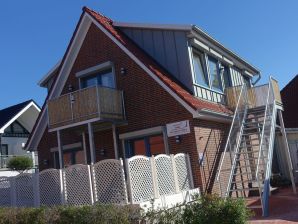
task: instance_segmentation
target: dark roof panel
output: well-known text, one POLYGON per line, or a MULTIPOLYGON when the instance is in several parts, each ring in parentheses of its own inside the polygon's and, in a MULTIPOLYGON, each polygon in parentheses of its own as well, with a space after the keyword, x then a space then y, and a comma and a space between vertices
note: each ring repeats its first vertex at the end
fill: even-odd
POLYGON ((0 111, 0 128, 1 128, 6 124, 14 117, 23 109, 30 103, 34 101, 33 100, 29 100, 24 102, 23 102, 6 108, 1 110, 0 111))

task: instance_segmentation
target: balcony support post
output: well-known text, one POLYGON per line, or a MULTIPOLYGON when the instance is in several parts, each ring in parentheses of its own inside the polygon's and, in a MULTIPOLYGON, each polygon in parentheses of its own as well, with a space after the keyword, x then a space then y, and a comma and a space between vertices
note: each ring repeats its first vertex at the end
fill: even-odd
POLYGON ((94 137, 92 123, 88 123, 88 130, 89 140, 90 150, 91 164, 92 166, 95 162, 95 150, 94 137))
POLYGON ((63 153, 62 145, 61 136, 60 130, 57 130, 57 137, 58 145, 59 159, 59 163, 60 169, 63 169, 64 168, 63 153))
POLYGON ((85 164, 87 164, 88 163, 87 156, 86 141, 86 133, 84 132, 82 132, 82 137, 83 147, 85 160, 85 164))
POLYGON ((114 149, 115 159, 119 159, 118 146, 117 134, 116 127, 116 126, 113 122, 112 124, 113 139, 114 149))

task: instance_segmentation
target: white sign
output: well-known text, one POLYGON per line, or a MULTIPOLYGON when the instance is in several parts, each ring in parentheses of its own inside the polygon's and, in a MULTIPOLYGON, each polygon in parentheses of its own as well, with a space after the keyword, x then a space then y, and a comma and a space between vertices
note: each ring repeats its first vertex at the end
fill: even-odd
POLYGON ((167 130, 167 134, 169 138, 170 137, 182 135, 190 133, 189 120, 184 120, 186 121, 183 121, 172 123, 166 125, 167 130))

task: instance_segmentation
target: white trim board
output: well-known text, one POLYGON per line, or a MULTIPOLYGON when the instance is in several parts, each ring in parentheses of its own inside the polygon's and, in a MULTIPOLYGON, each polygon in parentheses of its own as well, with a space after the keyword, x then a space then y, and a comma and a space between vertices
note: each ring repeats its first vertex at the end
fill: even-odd
POLYGON ((38 112, 40 112, 40 108, 33 102, 35 101, 32 101, 18 113, 3 126, 2 126, 0 130, 0 134, 4 133, 4 130, 16 120, 24 113, 32 106, 35 107, 38 112))
MULTIPOLYGON (((86 15, 85 11, 76 33, 70 46, 64 61, 57 78, 52 88, 52 90, 49 94, 48 100, 54 98, 61 93, 71 69, 74 62, 80 49, 91 24, 91 20, 86 15)), ((29 141, 26 148, 28 150, 35 150, 40 141, 43 134, 46 129, 47 125, 47 111, 46 106, 40 116, 41 116, 36 125, 36 127, 33 131, 32 136, 29 141), (33 141, 34 138, 34 144, 32 147, 33 141), (39 130, 39 132, 36 131, 39 130)))
POLYGON ((55 65, 55 66, 50 69, 51 70, 47 72, 38 83, 38 85, 42 87, 45 83, 47 81, 50 79, 53 73, 60 65, 62 60, 59 60, 55 65))

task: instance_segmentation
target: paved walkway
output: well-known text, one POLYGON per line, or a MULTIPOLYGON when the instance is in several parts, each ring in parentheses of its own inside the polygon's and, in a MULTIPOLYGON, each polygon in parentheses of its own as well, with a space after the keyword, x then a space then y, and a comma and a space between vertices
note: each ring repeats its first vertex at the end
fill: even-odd
POLYGON ((298 194, 294 195, 292 191, 292 188, 282 188, 284 189, 279 189, 279 191, 275 194, 271 196, 269 201, 270 205, 270 212, 269 217, 265 218, 264 219, 261 215, 261 211, 259 210, 255 212, 256 216, 252 218, 253 219, 249 222, 253 224, 260 223, 274 223, 278 224, 289 223, 298 223, 298 194))

